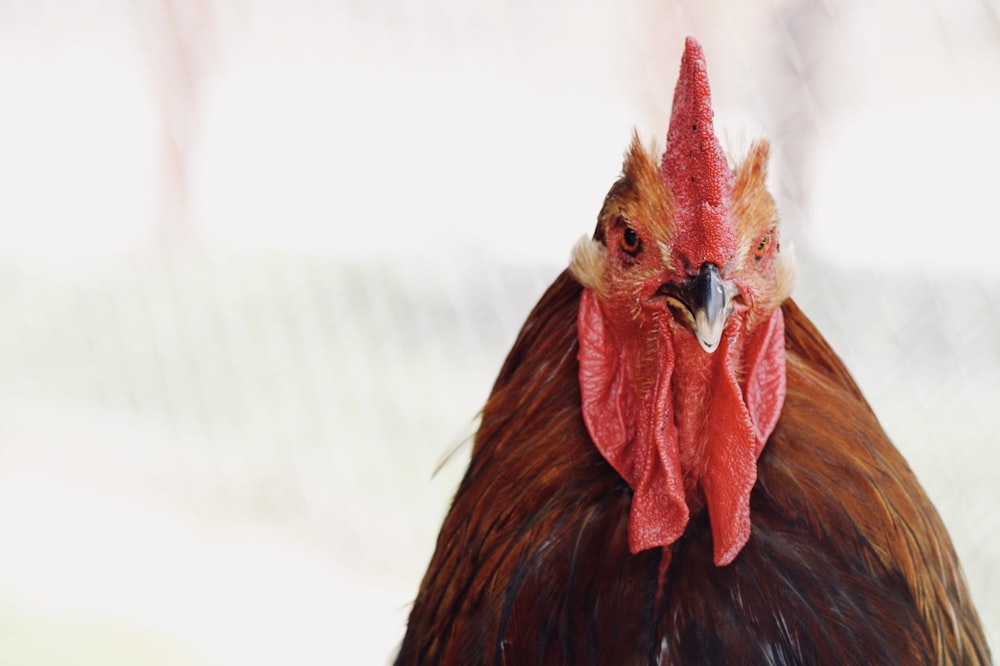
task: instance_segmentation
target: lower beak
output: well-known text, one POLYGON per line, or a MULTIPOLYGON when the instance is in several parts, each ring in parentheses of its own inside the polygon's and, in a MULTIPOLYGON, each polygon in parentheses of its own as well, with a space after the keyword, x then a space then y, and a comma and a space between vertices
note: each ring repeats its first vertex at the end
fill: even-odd
POLYGON ((689 303, 693 316, 693 333, 704 350, 710 353, 717 349, 727 320, 733 309, 732 300, 738 289, 732 283, 723 279, 715 264, 707 263, 702 265, 698 275, 690 282, 689 303))

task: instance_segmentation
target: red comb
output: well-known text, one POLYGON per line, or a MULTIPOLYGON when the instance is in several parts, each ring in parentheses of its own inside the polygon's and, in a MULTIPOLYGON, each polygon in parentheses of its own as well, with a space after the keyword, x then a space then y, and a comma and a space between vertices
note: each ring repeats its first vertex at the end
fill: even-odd
POLYGON ((730 219, 734 184, 734 178, 714 131, 711 97, 704 54, 701 45, 692 37, 687 37, 675 92, 666 149, 659 171, 671 189, 675 202, 676 222, 679 233, 674 244, 695 270, 707 261, 724 270, 726 261, 735 252, 735 233, 730 219))

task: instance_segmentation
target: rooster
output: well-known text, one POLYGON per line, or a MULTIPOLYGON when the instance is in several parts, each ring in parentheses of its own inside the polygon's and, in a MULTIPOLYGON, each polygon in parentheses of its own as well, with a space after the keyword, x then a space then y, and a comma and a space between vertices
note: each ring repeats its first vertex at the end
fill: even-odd
POLYGON ((499 373, 474 440, 470 464, 450 508, 410 617, 396 664, 986 664, 990 655, 955 552, 941 520, 901 455, 894 448, 842 362, 790 297, 796 268, 788 248, 780 248, 776 205, 765 184, 769 145, 761 140, 731 169, 715 136, 705 60, 699 43, 687 39, 662 160, 633 137, 621 175, 606 197, 594 235, 577 243, 569 265, 535 306, 499 373))

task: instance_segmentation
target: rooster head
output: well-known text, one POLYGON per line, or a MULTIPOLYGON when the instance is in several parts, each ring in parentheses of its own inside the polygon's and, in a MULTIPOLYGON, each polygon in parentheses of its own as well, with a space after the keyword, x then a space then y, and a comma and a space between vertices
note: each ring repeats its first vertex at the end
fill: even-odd
POLYGON ((707 507, 712 531, 715 563, 724 566, 736 557, 750 536, 749 496, 756 479, 756 461, 779 418, 785 395, 784 325, 779 304, 789 296, 794 280, 794 259, 779 249, 777 208, 765 185, 769 145, 764 140, 754 144, 744 160, 731 169, 715 135, 704 53, 696 40, 688 37, 676 88, 665 153, 660 161, 633 136, 621 176, 606 197, 593 238, 583 238, 574 249, 569 270, 584 287, 578 316, 579 373, 584 421, 598 449, 633 489, 628 538, 632 552, 670 545, 683 534, 690 515, 707 507))

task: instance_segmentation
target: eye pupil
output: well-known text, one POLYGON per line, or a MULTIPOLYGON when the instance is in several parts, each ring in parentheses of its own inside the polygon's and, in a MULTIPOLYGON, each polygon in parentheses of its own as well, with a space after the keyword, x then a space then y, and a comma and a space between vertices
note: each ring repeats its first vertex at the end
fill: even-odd
POLYGON ((761 239, 755 251, 755 256, 759 259, 765 254, 768 249, 770 245, 772 235, 770 231, 761 238, 761 239))
POLYGON ((622 232, 621 241, 622 249, 626 252, 634 256, 641 250, 641 241, 636 231, 630 227, 625 227, 622 232))

